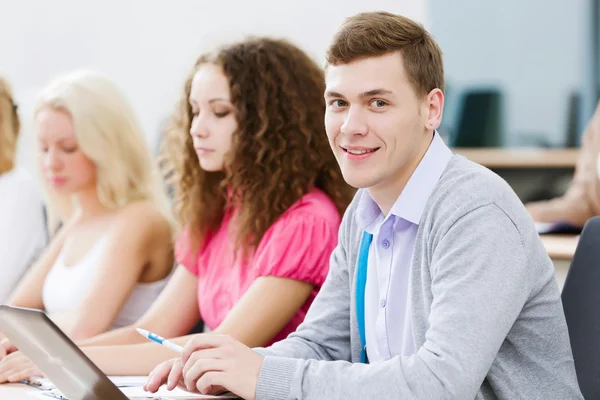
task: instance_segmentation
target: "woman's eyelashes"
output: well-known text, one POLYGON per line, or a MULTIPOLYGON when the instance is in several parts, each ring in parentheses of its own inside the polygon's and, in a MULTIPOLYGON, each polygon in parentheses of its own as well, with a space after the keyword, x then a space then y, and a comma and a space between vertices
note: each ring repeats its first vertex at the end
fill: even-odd
POLYGON ((231 111, 229 110, 226 110, 222 111, 218 111, 220 112, 215 111, 214 114, 217 118, 223 118, 230 114, 231 111))
MULTIPOLYGON (((215 117, 218 118, 223 118, 227 116, 231 113, 231 110, 224 110, 222 111, 214 111, 212 112, 215 117)), ((192 110, 191 114, 192 118, 196 118, 199 116, 200 112, 196 110, 192 110)))
MULTIPOLYGON (((78 148, 77 146, 72 147, 72 146, 67 147, 65 146, 61 146, 63 147, 58 147, 58 151, 62 151, 61 152, 70 154, 75 152, 79 149, 78 148)), ((50 150, 49 146, 43 145, 39 145, 39 149, 42 153, 46 153, 50 150)))

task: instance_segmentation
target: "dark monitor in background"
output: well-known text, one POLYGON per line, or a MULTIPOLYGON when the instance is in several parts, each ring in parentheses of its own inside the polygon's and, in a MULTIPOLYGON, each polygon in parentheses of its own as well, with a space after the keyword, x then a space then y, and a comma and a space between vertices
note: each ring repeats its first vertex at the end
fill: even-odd
POLYGON ((503 111, 503 97, 500 90, 493 88, 483 88, 466 91, 462 97, 462 106, 460 109, 455 131, 451 134, 450 146, 454 147, 496 147, 501 146, 502 125, 503 111))
POLYGON ((568 99, 566 121, 566 132, 565 147, 579 147, 580 141, 580 137, 582 133, 582 129, 579 116, 582 108, 582 103, 581 94, 578 92, 573 92, 568 99))

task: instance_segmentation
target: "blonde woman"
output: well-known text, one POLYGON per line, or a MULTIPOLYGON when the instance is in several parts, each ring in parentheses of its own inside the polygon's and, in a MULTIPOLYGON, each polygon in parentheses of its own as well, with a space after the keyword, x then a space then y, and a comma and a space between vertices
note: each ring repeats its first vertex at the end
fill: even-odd
MULTIPOLYGON (((112 82, 103 76, 89 72, 77 72, 56 80, 42 92, 35 113, 35 131, 40 163, 48 196, 51 221, 62 221, 62 226, 37 264, 25 278, 9 301, 10 305, 44 309, 63 331, 74 340, 86 339, 112 329, 130 325, 141 317, 162 290, 174 264, 168 203, 139 125, 129 104, 112 82)), ((0 382, 10 380, 14 372, 23 370, 12 366, 27 361, 6 341, 0 348, 0 354, 14 352, 1 360, 0 382)))
POLYGON ((46 244, 46 239, 42 197, 34 181, 27 171, 15 165, 15 155, 20 126, 20 122, 11 88, 6 80, 0 76, 0 303, 4 303, 19 280, 42 252, 46 244))

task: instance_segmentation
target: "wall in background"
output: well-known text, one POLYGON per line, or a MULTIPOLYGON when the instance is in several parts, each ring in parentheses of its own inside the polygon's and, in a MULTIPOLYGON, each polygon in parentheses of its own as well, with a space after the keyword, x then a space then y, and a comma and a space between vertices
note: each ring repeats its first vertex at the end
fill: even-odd
POLYGON ((141 120, 151 146, 156 149, 161 123, 167 118, 179 96, 184 78, 198 54, 214 45, 249 34, 278 36, 290 39, 297 43, 319 62, 323 62, 324 52, 332 35, 344 18, 361 11, 381 9, 406 15, 422 22, 426 19, 426 0, 375 0, 368 2, 361 0, 307 0, 300 2, 269 0, 246 1, 154 0, 105 0, 100 3, 74 0, 54 0, 50 2, 42 0, 0 0, 2 19, 0 26, 0 73, 6 75, 13 84, 24 122, 19 154, 21 164, 31 170, 35 169, 35 155, 31 129, 31 110, 38 91, 55 76, 79 68, 95 69, 107 74, 115 80, 132 102, 141 120))
POLYGON ((505 96, 504 145, 515 145, 524 142, 526 135, 539 135, 550 144, 559 146, 564 143, 568 100, 571 93, 584 87, 589 76, 586 71, 588 34, 588 0, 558 0, 550 2, 542 0, 515 0, 493 1, 463 0, 430 0, 428 7, 428 25, 445 54, 446 80, 450 88, 447 104, 446 122, 453 124, 458 110, 457 97, 461 91, 475 87, 497 86, 503 90, 505 96))

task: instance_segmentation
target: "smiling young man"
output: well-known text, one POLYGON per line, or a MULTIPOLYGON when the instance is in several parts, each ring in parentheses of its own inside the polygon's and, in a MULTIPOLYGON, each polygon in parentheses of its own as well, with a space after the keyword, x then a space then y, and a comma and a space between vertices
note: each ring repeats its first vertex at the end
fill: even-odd
POLYGON ((165 381, 173 388, 182 378, 188 389, 210 394, 226 389, 249 399, 393 398, 402 399, 548 399, 580 399, 566 324, 552 264, 523 205, 504 181, 486 169, 452 153, 437 134, 444 106, 442 54, 437 44, 421 26, 401 16, 381 12, 360 14, 348 19, 335 36, 327 54, 325 127, 346 182, 360 189, 345 215, 326 282, 299 330, 270 348, 251 350, 229 337, 208 335, 197 337, 186 346, 183 357, 173 364, 158 366, 146 386, 152 391, 165 381))

